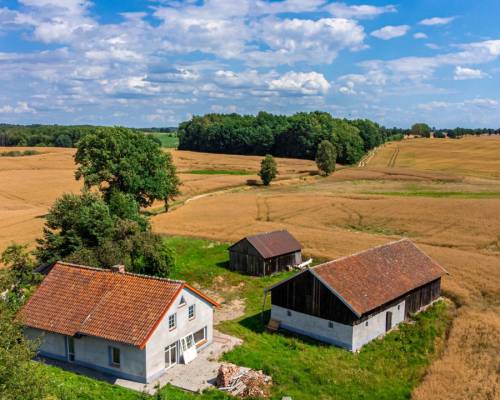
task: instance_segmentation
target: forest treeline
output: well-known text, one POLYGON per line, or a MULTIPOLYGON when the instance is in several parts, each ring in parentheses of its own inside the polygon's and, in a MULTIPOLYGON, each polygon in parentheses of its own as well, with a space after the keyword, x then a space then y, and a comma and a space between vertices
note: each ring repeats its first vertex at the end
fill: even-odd
MULTIPOLYGON (((316 111, 307 113, 301 112, 291 116, 277 115, 261 112, 256 115, 222 114, 207 114, 203 116, 195 116, 179 125, 179 149, 205 152, 253 155, 271 154, 275 156, 309 159, 314 159, 319 144, 324 140, 331 142, 337 150, 337 162, 345 164, 354 164, 369 150, 387 141, 402 139, 404 135, 413 134, 426 137, 432 129, 425 124, 415 124, 411 129, 387 128, 367 119, 350 120, 335 118, 328 113, 316 111)), ((460 137, 467 134, 500 133, 500 130, 484 129, 477 130, 457 128, 449 130, 435 130, 437 136, 460 137)))

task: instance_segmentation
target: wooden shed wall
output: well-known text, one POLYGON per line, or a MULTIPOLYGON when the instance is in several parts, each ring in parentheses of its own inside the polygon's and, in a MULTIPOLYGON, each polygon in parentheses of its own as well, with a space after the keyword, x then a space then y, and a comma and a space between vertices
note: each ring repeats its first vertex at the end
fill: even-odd
POLYGON ((271 290, 271 303, 275 305, 295 311, 344 324, 353 324, 357 318, 355 314, 325 286, 310 272, 307 271, 278 286, 271 290))
POLYGON ((233 270, 252 275, 270 275, 277 272, 287 270, 289 266, 300 264, 302 260, 301 251, 290 253, 267 259, 264 259, 247 240, 243 240, 229 248, 229 259, 230 269, 233 270))
POLYGON ((412 314, 418 311, 423 307, 438 299, 441 294, 440 286, 441 282, 441 278, 438 279, 416 289, 412 291, 405 295, 405 314, 407 318, 412 314))

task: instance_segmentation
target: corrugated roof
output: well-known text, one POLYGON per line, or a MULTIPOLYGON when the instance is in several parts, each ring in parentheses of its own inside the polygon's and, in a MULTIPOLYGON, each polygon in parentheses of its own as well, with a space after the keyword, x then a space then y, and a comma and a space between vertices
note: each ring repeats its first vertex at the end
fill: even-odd
POLYGON ((77 333, 99 337, 140 347, 144 347, 147 340, 170 307, 179 292, 186 287, 215 306, 218 304, 184 282, 135 274, 114 272, 106 270, 59 262, 55 265, 25 306, 21 310, 18 316, 21 322, 27 326, 71 336, 77 333))
POLYGON ((359 316, 368 312, 399 297, 412 290, 437 279, 447 273, 444 269, 418 248, 407 238, 399 241, 394 242, 322 264, 310 269, 312 273, 346 303, 359 316))
POLYGON ((301 245, 289 232, 285 230, 276 231, 245 237, 259 253, 264 258, 269 258, 302 250, 301 249, 301 245))

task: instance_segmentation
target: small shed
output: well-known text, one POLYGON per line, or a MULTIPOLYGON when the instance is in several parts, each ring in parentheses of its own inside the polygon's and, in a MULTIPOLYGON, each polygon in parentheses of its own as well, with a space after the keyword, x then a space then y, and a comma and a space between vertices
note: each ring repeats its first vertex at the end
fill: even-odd
POLYGON ((287 270, 292 267, 301 264, 302 260, 301 247, 300 243, 286 230, 280 230, 246 237, 229 247, 230 269, 236 271, 247 274, 252 275, 266 276, 281 271, 287 270))

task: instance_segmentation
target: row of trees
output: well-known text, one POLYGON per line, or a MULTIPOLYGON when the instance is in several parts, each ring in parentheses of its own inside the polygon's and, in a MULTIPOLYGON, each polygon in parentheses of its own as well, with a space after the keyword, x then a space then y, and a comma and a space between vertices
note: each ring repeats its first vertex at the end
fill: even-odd
POLYGON ((309 159, 315 159, 318 146, 322 141, 326 140, 333 144, 336 149, 338 162, 348 164, 356 163, 366 151, 379 145, 387 139, 382 128, 377 124, 368 120, 359 120, 351 121, 334 118, 328 113, 319 111, 308 113, 302 112, 291 116, 275 115, 260 111, 256 116, 232 114, 208 114, 204 116, 195 116, 190 120, 179 124, 179 149, 220 153, 261 155, 270 154, 276 156, 309 159))

